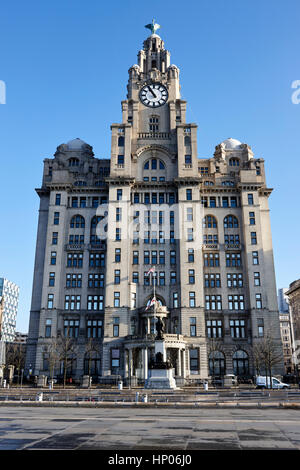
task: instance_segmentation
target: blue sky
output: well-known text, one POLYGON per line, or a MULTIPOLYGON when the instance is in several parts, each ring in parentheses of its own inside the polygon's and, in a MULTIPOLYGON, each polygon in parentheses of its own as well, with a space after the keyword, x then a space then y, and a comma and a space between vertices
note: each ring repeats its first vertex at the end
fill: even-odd
POLYGON ((198 124, 198 157, 211 157, 217 144, 231 136, 251 146, 256 156, 265 159, 268 186, 275 189, 270 198, 271 218, 277 286, 282 287, 299 278, 300 256, 298 246, 299 236, 298 197, 300 104, 292 104, 292 81, 300 80, 299 55, 299 25, 300 5, 298 1, 252 0, 183 1, 155 0, 148 2, 129 0, 109 2, 86 0, 17 1, 2 4, 0 20, 0 79, 6 83, 6 104, 0 104, 1 220, 0 243, 0 274, 21 286, 17 329, 25 333, 28 329, 39 201, 34 189, 41 185, 43 159, 52 157, 57 146, 78 136, 93 146, 96 157, 110 157, 110 124, 121 120, 121 100, 125 99, 129 67, 137 62, 137 54, 148 34, 144 26, 154 18, 161 25, 160 34, 171 53, 171 61, 181 69, 182 98, 188 101, 187 120, 198 124))

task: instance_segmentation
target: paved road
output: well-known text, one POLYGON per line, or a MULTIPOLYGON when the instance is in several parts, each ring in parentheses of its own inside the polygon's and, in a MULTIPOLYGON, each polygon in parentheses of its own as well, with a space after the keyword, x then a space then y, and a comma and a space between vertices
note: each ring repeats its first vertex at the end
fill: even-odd
POLYGON ((196 450, 285 449, 300 449, 300 410, 268 409, 192 409, 133 409, 111 408, 99 409, 65 408, 7 407, 3 406, 0 409, 0 450, 18 450, 25 449, 48 450, 155 450, 196 450))

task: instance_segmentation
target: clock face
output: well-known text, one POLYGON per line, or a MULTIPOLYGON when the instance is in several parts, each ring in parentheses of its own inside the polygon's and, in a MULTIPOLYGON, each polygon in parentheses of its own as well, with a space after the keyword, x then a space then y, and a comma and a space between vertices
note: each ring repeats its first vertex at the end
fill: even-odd
POLYGON ((154 83, 147 85, 143 86, 140 92, 140 99, 142 103, 146 106, 153 108, 157 108, 163 105, 167 102, 168 98, 168 92, 165 86, 159 83, 154 83))

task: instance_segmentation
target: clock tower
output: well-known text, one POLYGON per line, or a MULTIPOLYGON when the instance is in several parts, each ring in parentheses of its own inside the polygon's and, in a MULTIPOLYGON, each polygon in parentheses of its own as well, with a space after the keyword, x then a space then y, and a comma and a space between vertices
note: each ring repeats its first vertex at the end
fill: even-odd
POLYGON ((122 123, 112 124, 110 176, 107 180, 109 184, 109 204, 107 254, 108 260, 115 260, 116 249, 122 255, 114 270, 111 264, 107 267, 105 329, 107 333, 103 343, 104 370, 111 374, 112 354, 120 354, 120 343, 123 348, 122 374, 126 377, 138 375, 142 379, 148 379, 148 363, 154 352, 155 315, 152 307, 145 314, 145 308, 153 296, 153 288, 159 305, 164 312, 163 317, 168 358, 173 363, 176 375, 184 380, 187 367, 187 345, 190 341, 190 329, 196 330, 192 346, 197 351, 198 373, 202 378, 208 377, 206 352, 202 268, 196 274, 192 264, 197 263, 198 269, 202 264, 202 257, 200 235, 202 222, 197 159, 197 125, 186 123, 186 102, 180 97, 179 67, 170 64, 170 53, 165 49, 164 42, 156 32, 156 28, 151 27, 152 33, 144 42, 143 49, 138 52, 138 63, 130 67, 126 101, 122 101, 122 123), (115 321, 118 325, 119 337, 113 337, 115 321), (156 269, 152 277, 146 274, 153 265, 156 269), (116 271, 118 286, 114 281, 116 271))

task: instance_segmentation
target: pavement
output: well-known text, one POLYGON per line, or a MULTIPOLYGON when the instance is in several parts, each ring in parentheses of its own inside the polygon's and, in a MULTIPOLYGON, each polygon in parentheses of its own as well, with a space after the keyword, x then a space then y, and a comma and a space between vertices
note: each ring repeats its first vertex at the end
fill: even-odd
POLYGON ((208 450, 212 451, 227 450, 300 450, 300 409, 272 408, 255 409, 243 408, 194 408, 194 409, 162 407, 112 407, 94 408, 80 407, 8 406, 3 404, 0 409, 0 450, 74 450, 145 451, 180 451, 208 450))

